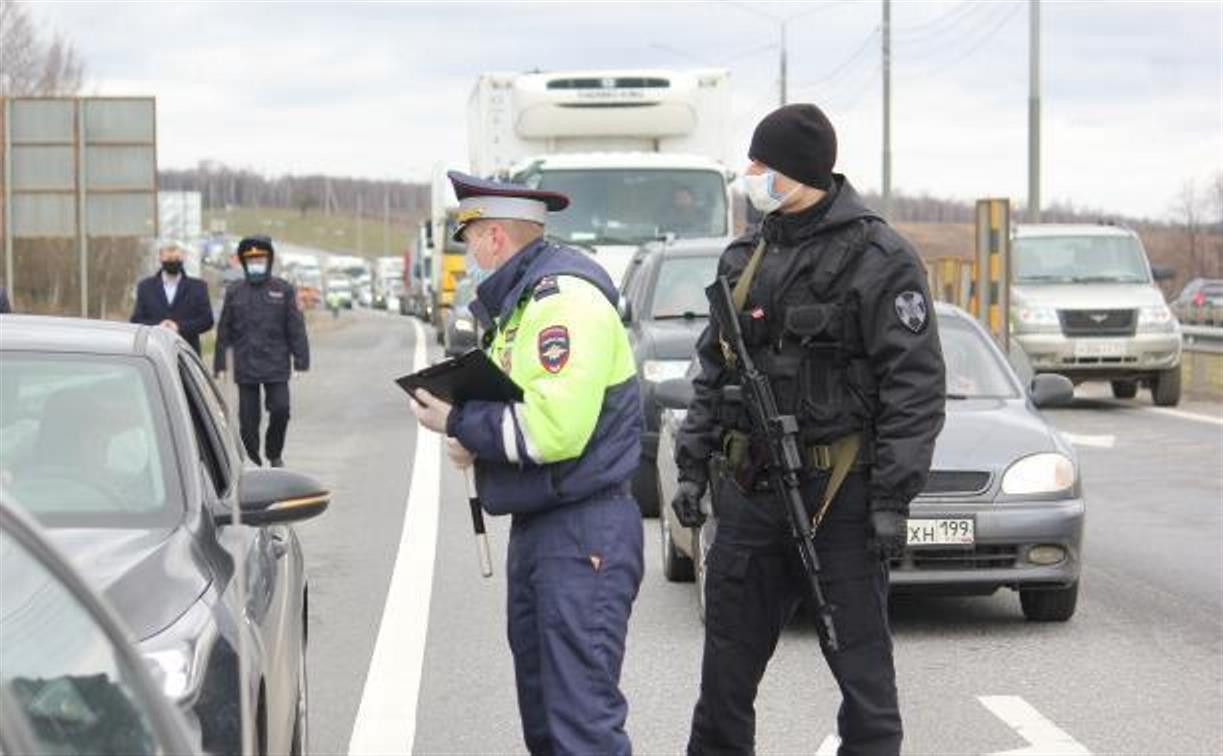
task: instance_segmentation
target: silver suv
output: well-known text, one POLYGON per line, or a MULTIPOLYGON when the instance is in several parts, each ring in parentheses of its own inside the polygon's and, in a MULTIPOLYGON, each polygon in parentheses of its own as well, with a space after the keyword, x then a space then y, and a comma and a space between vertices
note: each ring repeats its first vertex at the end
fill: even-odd
POLYGON ((1117 226, 1041 224, 1015 226, 1012 240, 1010 320, 1013 337, 1025 351, 1036 372, 1064 374, 1076 384, 1091 380, 1110 381, 1116 398, 1134 398, 1140 385, 1150 388, 1155 405, 1175 406, 1181 395, 1181 336, 1179 324, 1156 286, 1148 258, 1136 233, 1117 226))

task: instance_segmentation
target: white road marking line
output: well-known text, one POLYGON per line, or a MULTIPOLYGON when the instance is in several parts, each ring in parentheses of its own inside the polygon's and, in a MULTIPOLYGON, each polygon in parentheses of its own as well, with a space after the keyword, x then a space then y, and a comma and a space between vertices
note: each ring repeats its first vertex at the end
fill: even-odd
POLYGON ((1158 407, 1147 407, 1145 411, 1157 413, 1177 418, 1215 425, 1223 427, 1223 417, 1206 415, 1168 408, 1158 407))
POLYGON ((1020 696, 978 696, 978 700, 988 709, 1016 731, 1029 745, 1022 748, 996 753, 991 756, 1064 755, 1084 755, 1092 753, 1046 718, 1020 696))
POLYGON ((1116 438, 1115 435, 1100 435, 1078 434, 1070 433, 1063 431, 1062 434, 1065 439, 1072 444, 1079 446, 1102 448, 1114 448, 1116 438))
MULTIPOLYGON (((438 525, 440 470, 440 436, 418 427, 412 474, 401 536, 376 642, 348 750, 349 754, 411 754, 415 733, 415 721, 428 624, 438 525)), ((420 368, 426 361, 426 336, 419 323, 413 321, 415 344, 413 367, 420 368)))
POLYGON ((816 756, 836 756, 840 743, 839 735, 833 734, 829 734, 822 742, 816 752, 816 756))

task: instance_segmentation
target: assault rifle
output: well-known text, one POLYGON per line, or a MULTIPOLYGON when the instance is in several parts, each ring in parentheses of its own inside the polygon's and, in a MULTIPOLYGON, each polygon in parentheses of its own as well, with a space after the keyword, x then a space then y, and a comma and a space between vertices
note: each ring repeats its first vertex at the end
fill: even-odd
POLYGON ((720 329, 723 347, 730 363, 732 357, 739 374, 741 399, 748 411, 753 429, 767 444, 768 477, 774 494, 782 498, 790 521, 791 533, 800 555, 817 616, 818 628, 828 649, 838 651, 838 642, 831 609, 825 598, 819 581, 820 565, 815 546, 815 528, 806 511, 801 495, 800 474, 803 468, 798 439, 798 426, 796 416, 780 414, 769 378, 757 369, 746 348, 736 306, 726 277, 720 276, 706 290, 714 319, 720 329))

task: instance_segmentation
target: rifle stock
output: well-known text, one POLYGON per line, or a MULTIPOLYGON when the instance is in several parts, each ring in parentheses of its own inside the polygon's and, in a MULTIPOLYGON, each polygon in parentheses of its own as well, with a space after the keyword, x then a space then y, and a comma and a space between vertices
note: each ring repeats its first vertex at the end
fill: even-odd
POLYGON ((821 637, 829 650, 838 651, 837 636, 830 606, 825 599, 819 579, 821 569, 815 546, 815 529, 806 511, 801 494, 802 461, 798 439, 797 419, 792 415, 781 415, 769 379, 757 369, 746 347, 730 287, 726 277, 720 276, 706 291, 714 319, 719 327, 729 363, 731 355, 739 373, 742 401, 748 410, 754 430, 767 444, 769 477, 773 494, 782 498, 790 522, 791 532, 801 559, 814 603, 821 637))

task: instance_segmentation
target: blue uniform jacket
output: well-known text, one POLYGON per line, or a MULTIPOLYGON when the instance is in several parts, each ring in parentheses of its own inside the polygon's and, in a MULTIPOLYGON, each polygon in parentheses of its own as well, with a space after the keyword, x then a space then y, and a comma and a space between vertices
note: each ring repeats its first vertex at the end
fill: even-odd
MULTIPOLYGON (((502 419, 508 409, 505 403, 474 401, 453 408, 446 432, 477 454, 476 475, 481 502, 490 514, 527 514, 572 504, 598 495, 625 492, 628 481, 639 462, 642 425, 638 381, 636 376, 612 386, 599 387, 605 392, 594 431, 579 457, 540 465, 523 456, 506 454, 502 419)), ((577 276, 594 285, 614 308, 619 294, 605 271, 587 256, 570 248, 540 240, 525 247, 479 286, 471 310, 489 333, 505 326, 521 302, 534 294, 536 285, 545 277, 577 276)), ((564 324, 571 329, 582 328, 580 321, 564 324)), ((514 444, 526 446, 520 431, 514 444)))

